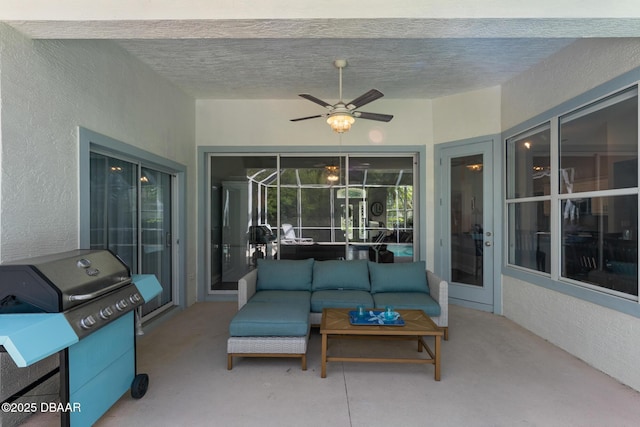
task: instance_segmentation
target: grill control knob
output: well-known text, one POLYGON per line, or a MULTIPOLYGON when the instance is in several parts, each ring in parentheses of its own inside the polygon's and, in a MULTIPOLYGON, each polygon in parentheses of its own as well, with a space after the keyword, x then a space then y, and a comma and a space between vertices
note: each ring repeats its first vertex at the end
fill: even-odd
POLYGON ((140 303, 142 299, 140 295, 136 293, 135 293, 129 296, 130 303, 136 304, 140 303))
POLYGON ((128 306, 128 304, 126 300, 124 299, 122 299, 115 304, 117 310, 122 311, 124 311, 128 306))
POLYGON ((80 320, 80 326, 84 329, 89 329, 95 325, 96 323, 96 319, 91 315, 88 316, 80 320))
POLYGON ((101 309, 99 314, 102 319, 106 320, 115 313, 113 311, 110 307, 104 307, 106 308, 101 309))

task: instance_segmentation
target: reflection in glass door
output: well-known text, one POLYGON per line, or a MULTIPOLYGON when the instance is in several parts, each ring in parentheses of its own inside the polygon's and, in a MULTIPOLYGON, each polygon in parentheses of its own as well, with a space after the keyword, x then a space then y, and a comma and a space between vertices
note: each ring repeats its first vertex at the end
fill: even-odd
POLYGON ((138 272, 138 234, 137 230, 138 212, 137 181, 137 166, 133 163, 94 153, 90 154, 90 249, 108 249, 119 256, 133 272, 138 272))
POLYGON ((210 158, 209 169, 209 197, 208 234, 209 238, 207 271, 209 292, 230 293, 237 293, 237 281, 255 267, 260 259, 274 257, 276 253, 278 232, 276 200, 278 175, 276 157, 268 155, 244 156, 240 155, 224 155, 210 158))
POLYGON ((483 237, 484 231, 483 208, 483 182, 481 178, 483 169, 483 154, 474 155, 452 158, 450 167, 451 199, 450 217, 451 253, 451 259, 450 272, 452 281, 483 287, 483 274, 484 244, 483 237))
POLYGON ((142 166, 137 163, 110 157, 96 153, 90 154, 90 248, 95 249, 109 249, 120 257, 129 267, 133 274, 154 274, 158 279, 163 289, 160 295, 142 306, 142 315, 146 316, 161 307, 170 306, 174 301, 173 287, 172 200, 172 175, 142 166))
POLYGON ((141 209, 140 213, 141 231, 141 270, 143 274, 154 274, 162 286, 162 292, 156 297, 144 305, 142 312, 143 316, 171 302, 173 298, 172 279, 173 275, 172 268, 173 248, 172 241, 172 218, 171 175, 143 167, 141 171, 140 183, 141 191, 141 209))
POLYGON ((443 184, 441 190, 441 231, 443 259, 442 266, 444 278, 450 282, 449 297, 460 304, 489 311, 493 310, 493 195, 491 178, 492 174, 492 140, 449 147, 440 149, 441 179, 443 184))

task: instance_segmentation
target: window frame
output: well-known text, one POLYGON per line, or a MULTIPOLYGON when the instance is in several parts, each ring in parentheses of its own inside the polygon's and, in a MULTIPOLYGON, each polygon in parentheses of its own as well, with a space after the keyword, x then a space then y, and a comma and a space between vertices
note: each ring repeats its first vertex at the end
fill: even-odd
MULTIPOLYGON (((502 270, 505 275, 514 278, 619 311, 640 318, 640 297, 629 294, 624 296, 606 292, 601 287, 561 276, 561 232, 560 203, 573 195, 560 193, 560 178, 558 173, 560 158, 560 124, 563 117, 568 117, 581 111, 586 111, 600 103, 599 108, 606 108, 606 100, 634 88, 638 93, 637 101, 640 105, 640 68, 586 92, 502 133, 503 149, 503 214, 504 222, 503 247, 507 250, 503 251, 502 270), (509 220, 509 207, 515 203, 550 200, 550 221, 551 245, 550 252, 551 272, 547 273, 509 263, 509 231, 511 227, 509 220), (509 198, 508 178, 509 170, 507 155, 507 146, 509 141, 536 129, 542 129, 548 125, 551 131, 550 161, 551 165, 551 192, 550 196, 516 197, 509 198)), ((593 196, 614 196, 622 193, 638 195, 640 205, 640 180, 638 186, 631 189, 612 189, 599 191, 593 196)), ((640 131, 636 148, 640 151, 640 131)), ((585 192, 584 197, 589 196, 592 192, 585 192)), ((640 112, 637 123, 640 129, 640 112)), ((640 154, 637 162, 640 163, 640 154)))

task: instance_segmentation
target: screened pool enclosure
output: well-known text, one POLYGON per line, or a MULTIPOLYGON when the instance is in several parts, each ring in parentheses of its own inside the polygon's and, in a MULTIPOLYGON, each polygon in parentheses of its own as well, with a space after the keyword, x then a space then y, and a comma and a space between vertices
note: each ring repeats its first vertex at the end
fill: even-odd
POLYGON ((344 259, 366 259, 376 262, 410 262, 418 258, 414 222, 414 207, 418 206, 415 178, 417 174, 415 156, 331 155, 316 156, 288 155, 237 155, 211 154, 210 159, 209 229, 210 241, 208 258, 209 264, 210 292, 236 291, 238 279, 255 267, 259 258, 288 259, 313 258, 317 260, 344 259))

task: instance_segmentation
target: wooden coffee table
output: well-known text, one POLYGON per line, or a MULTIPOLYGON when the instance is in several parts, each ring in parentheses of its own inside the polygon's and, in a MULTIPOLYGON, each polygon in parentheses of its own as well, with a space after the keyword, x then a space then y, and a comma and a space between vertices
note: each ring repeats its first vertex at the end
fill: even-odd
POLYGON ((368 325, 351 325, 348 312, 354 309, 337 309, 329 308, 323 310, 320 331, 322 338, 322 354, 321 377, 326 378, 326 366, 327 362, 339 361, 344 362, 369 362, 402 363, 434 364, 434 377, 436 381, 440 381, 441 356, 440 352, 441 346, 441 339, 444 333, 422 310, 397 310, 406 324, 402 326, 368 325), (329 356, 327 353, 329 337, 353 338, 362 337, 368 337, 374 339, 400 339, 417 341, 419 353, 424 348, 431 358, 389 358, 367 357, 345 357, 329 356), (433 352, 424 340, 423 336, 433 336, 435 341, 433 352))

